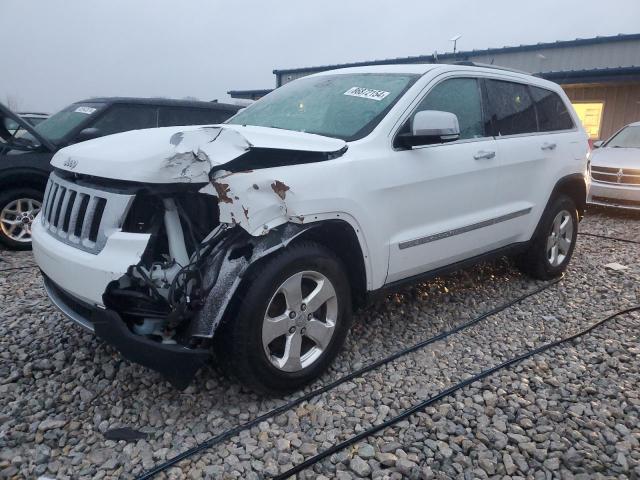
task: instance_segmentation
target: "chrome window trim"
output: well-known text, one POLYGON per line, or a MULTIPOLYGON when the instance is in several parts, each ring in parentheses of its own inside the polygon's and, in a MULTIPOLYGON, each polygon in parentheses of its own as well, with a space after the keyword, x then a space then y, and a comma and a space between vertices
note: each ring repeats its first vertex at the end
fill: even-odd
POLYGON ((405 249, 440 240, 490 226, 529 214, 532 210, 532 207, 520 210, 504 215, 458 228, 419 238, 399 243, 398 246, 400 250, 405 249))

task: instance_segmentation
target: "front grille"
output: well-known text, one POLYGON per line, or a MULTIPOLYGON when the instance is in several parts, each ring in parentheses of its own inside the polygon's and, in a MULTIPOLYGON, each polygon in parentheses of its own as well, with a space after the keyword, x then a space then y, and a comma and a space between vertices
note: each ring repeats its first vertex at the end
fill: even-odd
POLYGON ((46 188, 41 216, 41 221, 48 233, 63 242, 93 254, 99 253, 104 246, 108 235, 114 231, 121 228, 123 220, 135 195, 110 192, 72 182, 52 173, 50 177, 46 188))
POLYGON ((591 166, 591 175, 594 180, 607 183, 625 185, 640 185, 640 169, 627 169, 608 167, 591 166))

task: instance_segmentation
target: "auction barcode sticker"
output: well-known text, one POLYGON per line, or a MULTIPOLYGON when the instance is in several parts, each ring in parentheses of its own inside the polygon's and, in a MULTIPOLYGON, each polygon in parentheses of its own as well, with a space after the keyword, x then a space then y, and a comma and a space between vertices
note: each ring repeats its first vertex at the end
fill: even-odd
POLYGON ((370 99, 374 100, 379 101, 383 99, 390 94, 390 92, 379 90, 372 89, 361 87, 352 87, 343 94, 345 95, 370 99))
POLYGON ((96 108, 83 106, 81 106, 75 109, 75 113, 91 114, 96 111, 96 108))

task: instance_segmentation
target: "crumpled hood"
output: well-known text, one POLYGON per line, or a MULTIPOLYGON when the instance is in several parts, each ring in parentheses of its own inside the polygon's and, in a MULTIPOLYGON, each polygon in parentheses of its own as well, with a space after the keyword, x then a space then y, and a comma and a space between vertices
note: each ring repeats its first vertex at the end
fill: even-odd
POLYGON ((591 162, 592 166, 615 168, 634 169, 640 169, 640 149, 636 148, 617 148, 603 147, 592 151, 591 158, 591 162))
POLYGON ((76 144, 60 150, 51 161, 52 166, 68 171, 105 178, 146 183, 204 183, 209 181, 209 172, 214 168, 220 167, 244 156, 251 151, 272 152, 261 157, 255 157, 246 164, 258 169, 264 156, 264 168, 273 166, 273 156, 291 154, 291 163, 306 163, 301 155, 308 151, 311 155, 326 154, 330 159, 340 155, 346 148, 346 141, 313 134, 262 127, 223 124, 210 126, 170 127, 129 131, 76 144))

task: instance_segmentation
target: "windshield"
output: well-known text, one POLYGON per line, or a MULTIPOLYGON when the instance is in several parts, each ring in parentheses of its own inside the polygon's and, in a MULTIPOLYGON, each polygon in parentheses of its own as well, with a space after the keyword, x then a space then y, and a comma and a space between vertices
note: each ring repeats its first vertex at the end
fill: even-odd
POLYGON ((610 139, 605 146, 615 148, 640 148, 640 126, 628 126, 623 128, 620 132, 610 139))
POLYGON ((270 127, 316 134, 352 141, 364 137, 375 127, 394 104, 419 76, 409 74, 334 74, 300 79, 285 85, 235 115, 226 123, 270 127))
MULTIPOLYGON (((104 106, 104 104, 98 103, 76 103, 58 112, 49 118, 37 124, 34 129, 41 135, 52 142, 57 143, 65 137, 72 131, 91 116, 95 116, 104 106)), ((21 137, 29 140, 36 141, 30 134, 26 133, 21 137)))

